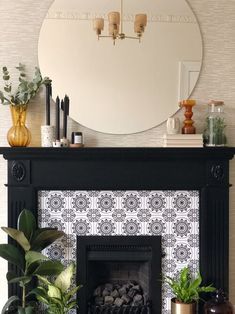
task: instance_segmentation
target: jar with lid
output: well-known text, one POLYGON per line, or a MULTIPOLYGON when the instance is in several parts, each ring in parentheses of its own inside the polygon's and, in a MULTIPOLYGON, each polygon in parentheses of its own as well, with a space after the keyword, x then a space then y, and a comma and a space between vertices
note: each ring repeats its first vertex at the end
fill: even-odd
POLYGON ((206 127, 204 133, 204 142, 205 146, 225 146, 227 143, 227 139, 225 130, 226 130, 225 116, 224 109, 224 102, 222 101, 217 101, 213 100, 209 102, 208 107, 208 114, 206 120, 206 127))
POLYGON ((204 304, 204 314, 234 314, 234 310, 232 305, 227 299, 222 289, 218 289, 220 290, 217 290, 213 298, 204 304))

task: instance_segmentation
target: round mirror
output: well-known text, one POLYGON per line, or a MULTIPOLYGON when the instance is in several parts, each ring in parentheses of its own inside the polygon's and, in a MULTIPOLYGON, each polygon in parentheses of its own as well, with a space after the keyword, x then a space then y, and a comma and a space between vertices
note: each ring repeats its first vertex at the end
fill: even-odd
POLYGON ((159 125, 178 110, 178 101, 189 97, 198 79, 202 60, 202 37, 195 16, 185 0, 123 0, 123 19, 123 32, 126 36, 135 37, 139 35, 134 32, 135 15, 139 13, 147 14, 147 23, 140 41, 132 38, 118 39, 113 44, 113 38, 109 37, 109 27, 108 12, 121 12, 121 0, 55 0, 50 9, 44 21, 39 38, 39 63, 43 76, 49 76, 53 81, 53 98, 58 95, 63 98, 66 93, 70 98, 70 117, 82 125, 97 131, 114 134, 129 134, 143 131, 159 125), (104 28, 99 39, 94 29, 93 20, 100 17, 104 18, 104 28))

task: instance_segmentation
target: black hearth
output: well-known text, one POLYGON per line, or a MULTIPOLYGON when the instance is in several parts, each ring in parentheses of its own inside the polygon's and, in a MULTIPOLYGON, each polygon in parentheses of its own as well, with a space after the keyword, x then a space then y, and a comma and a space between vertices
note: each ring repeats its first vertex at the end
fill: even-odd
POLYGON ((161 237, 157 236, 140 236, 136 237, 130 236, 107 236, 103 237, 97 236, 90 236, 86 237, 77 237, 77 263, 78 267, 77 272, 79 283, 85 285, 78 295, 79 313, 88 313, 92 314, 101 313, 125 313, 148 314, 152 313, 156 314, 161 313, 161 258, 162 254, 161 249, 161 237))

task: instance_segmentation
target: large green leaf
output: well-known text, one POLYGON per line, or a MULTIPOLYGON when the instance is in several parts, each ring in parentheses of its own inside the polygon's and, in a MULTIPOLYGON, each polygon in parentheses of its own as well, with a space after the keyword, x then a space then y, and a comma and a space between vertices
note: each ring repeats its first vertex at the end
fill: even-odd
POLYGON ((191 283, 190 288, 191 289, 193 290, 198 289, 199 286, 201 285, 202 279, 200 274, 198 274, 197 278, 191 283))
POLYGON ((32 251, 28 251, 25 256, 26 264, 27 262, 27 267, 28 267, 32 264, 36 262, 45 261, 43 260, 48 260, 48 257, 44 255, 39 252, 32 251))
POLYGON ((39 266, 42 261, 50 260, 49 259, 49 258, 39 252, 32 251, 28 251, 25 256, 26 264, 25 276, 26 275, 33 275, 35 271, 39 266))
POLYGON ((51 285, 51 282, 46 278, 42 276, 38 275, 37 276, 37 277, 43 284, 47 286, 51 285))
POLYGON ((18 304, 20 301, 20 300, 18 296, 11 296, 5 304, 1 312, 1 314, 5 314, 8 309, 12 304, 17 302, 18 304))
POLYGON ((22 283, 24 285, 28 284, 32 279, 32 277, 28 276, 24 276, 20 277, 16 277, 9 280, 9 283, 22 283))
POLYGON ((48 296, 51 298, 55 298, 61 300, 62 298, 60 289, 54 286, 55 285, 52 285, 48 286, 48 296))
POLYGON ((185 288, 188 286, 189 282, 189 269, 190 268, 186 267, 182 269, 180 275, 180 279, 181 285, 184 289, 185 288))
POLYGON ((44 288, 40 286, 36 288, 35 288, 28 293, 27 296, 27 297, 33 295, 40 296, 46 298, 48 297, 47 292, 48 291, 44 288))
POLYGON ((31 211, 24 209, 20 214, 18 218, 18 230, 22 231, 28 240, 30 243, 30 241, 37 226, 36 220, 34 216, 31 211))
POLYGON ((71 310, 75 308, 78 308, 77 301, 72 301, 68 303, 66 307, 67 307, 68 310, 71 310))
POLYGON ((66 302, 67 302, 80 290, 83 286, 81 285, 79 286, 78 286, 69 291, 64 297, 66 302))
POLYGON ((42 262, 37 268, 34 272, 34 275, 47 276, 57 275, 61 273, 64 267, 63 266, 60 262, 48 260, 49 261, 42 262))
POLYGON ((19 275, 16 275, 13 271, 9 271, 8 273, 7 271, 6 277, 8 281, 9 281, 17 277, 19 275))
POLYGON ((44 230, 41 232, 37 232, 34 237, 31 243, 31 249, 35 251, 41 251, 50 245, 58 239, 65 235, 64 232, 56 230, 57 229, 50 229, 48 230, 44 230))
POLYGON ((55 281, 55 286, 59 288, 62 292, 64 292, 68 290, 71 284, 71 282, 75 272, 75 265, 72 263, 64 270, 59 274, 55 281))
POLYGON ((0 257, 4 258, 5 259, 9 262, 15 265, 17 265, 22 271, 24 268, 24 257, 18 248, 10 244, 0 244, 0 257))
POLYGON ((30 244, 29 242, 25 236, 23 232, 16 229, 4 227, 2 227, 2 230, 5 232, 12 238, 19 243, 22 248, 26 251, 29 251, 30 249, 30 244))

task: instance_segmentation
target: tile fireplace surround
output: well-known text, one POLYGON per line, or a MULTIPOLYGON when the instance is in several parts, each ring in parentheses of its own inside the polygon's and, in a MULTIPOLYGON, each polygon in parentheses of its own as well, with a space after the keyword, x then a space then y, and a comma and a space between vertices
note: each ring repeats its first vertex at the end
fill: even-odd
MULTIPOLYGON (((233 158, 235 149, 231 148, 168 149, 156 148, 102 148, 68 149, 20 148, 0 148, 0 152, 8 162, 8 217, 9 226, 14 227, 19 213, 23 208, 28 208, 36 214, 41 225, 55 227, 66 232, 67 237, 50 247, 47 252, 50 257, 62 260, 65 264, 77 258, 76 237, 98 236, 102 237, 115 236, 125 236, 161 236, 161 272, 156 280, 160 280, 161 274, 174 275, 187 265, 195 272, 200 268, 205 284, 211 283, 228 291, 228 244, 229 160, 233 158)), ((171 293, 163 283, 160 295, 156 296, 153 290, 149 292, 150 298, 161 298, 162 309, 153 310, 152 314, 160 314, 170 313, 170 303, 171 293)), ((17 287, 12 284, 9 288, 9 294, 18 293, 17 287)))

